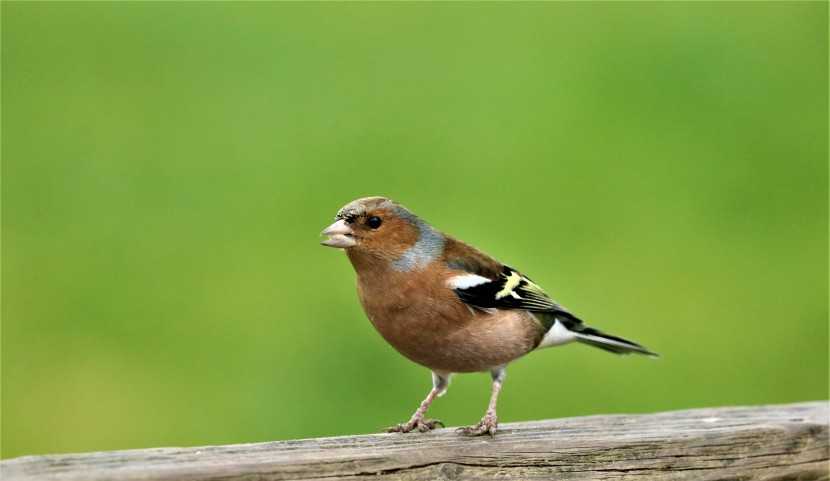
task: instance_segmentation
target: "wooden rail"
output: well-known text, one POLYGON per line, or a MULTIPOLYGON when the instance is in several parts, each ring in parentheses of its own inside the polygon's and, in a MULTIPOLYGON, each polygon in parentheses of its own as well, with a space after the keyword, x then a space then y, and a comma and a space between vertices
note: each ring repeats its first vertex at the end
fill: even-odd
POLYGON ((642 415, 608 415, 503 424, 495 437, 466 438, 457 436, 451 428, 424 434, 380 434, 192 448, 164 448, 63 455, 27 456, 0 462, 2 481, 47 480, 266 480, 287 479, 352 480, 369 478, 388 480, 457 480, 502 479, 526 480, 547 479, 568 480, 830 480, 828 436, 828 401, 752 407, 698 409, 642 415))

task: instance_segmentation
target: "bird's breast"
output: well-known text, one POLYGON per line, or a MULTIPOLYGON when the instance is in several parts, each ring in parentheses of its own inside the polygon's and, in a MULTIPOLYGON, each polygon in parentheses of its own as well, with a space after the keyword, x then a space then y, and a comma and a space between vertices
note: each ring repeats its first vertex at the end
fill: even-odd
POLYGON ((445 282, 444 277, 438 269, 425 269, 419 272, 378 272, 357 274, 358 295, 363 308, 374 327, 389 344, 410 360, 434 370, 453 372, 467 372, 484 371, 496 366, 506 364, 524 355, 536 346, 544 333, 542 326, 525 311, 492 310, 486 311, 472 308, 463 302, 445 282))

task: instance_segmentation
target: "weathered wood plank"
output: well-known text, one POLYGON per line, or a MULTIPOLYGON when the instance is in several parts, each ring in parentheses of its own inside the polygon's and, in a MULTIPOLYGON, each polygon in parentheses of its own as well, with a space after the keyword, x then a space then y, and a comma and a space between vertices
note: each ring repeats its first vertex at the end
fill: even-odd
POLYGON ((267 480, 290 479, 317 480, 353 480, 371 477, 386 480, 477 480, 481 479, 634 480, 830 480, 828 433, 829 402, 824 401, 786 405, 700 409, 643 415, 609 415, 503 424, 495 438, 458 438, 451 428, 424 434, 382 434, 196 448, 165 448, 64 455, 28 456, 0 462, 3 481, 51 480, 267 480))

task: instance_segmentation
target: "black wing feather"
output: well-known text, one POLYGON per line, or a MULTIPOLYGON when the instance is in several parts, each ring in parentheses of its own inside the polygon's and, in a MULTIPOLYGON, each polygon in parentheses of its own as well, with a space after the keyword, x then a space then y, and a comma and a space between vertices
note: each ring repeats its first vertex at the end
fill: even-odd
POLYGON ((565 308, 551 299, 542 289, 528 278, 509 266, 504 266, 503 271, 497 279, 488 282, 465 288, 456 290, 461 300, 470 305, 481 308, 491 308, 521 310, 525 310, 537 313, 556 314, 563 314, 577 321, 577 318, 565 308))

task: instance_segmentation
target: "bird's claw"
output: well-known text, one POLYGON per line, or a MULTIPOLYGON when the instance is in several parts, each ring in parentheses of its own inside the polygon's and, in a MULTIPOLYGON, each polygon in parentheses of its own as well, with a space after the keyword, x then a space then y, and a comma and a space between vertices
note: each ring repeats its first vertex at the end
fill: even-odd
POLYGON ((381 432, 391 433, 395 432, 406 433, 413 431, 415 429, 422 433, 427 432, 436 428, 436 425, 440 425, 442 428, 445 427, 444 422, 437 420, 418 418, 412 418, 409 422, 392 427, 382 429, 381 432))
POLYGON ((495 414, 488 414, 483 417, 479 423, 473 426, 469 426, 457 428, 457 435, 470 436, 479 436, 487 434, 494 436, 496 432, 498 424, 497 418, 495 414))
POLYGON ((423 433, 423 432, 427 432, 436 428, 436 425, 440 425, 442 428, 446 428, 443 422, 439 420, 422 420, 424 421, 418 424, 418 430, 423 433))

